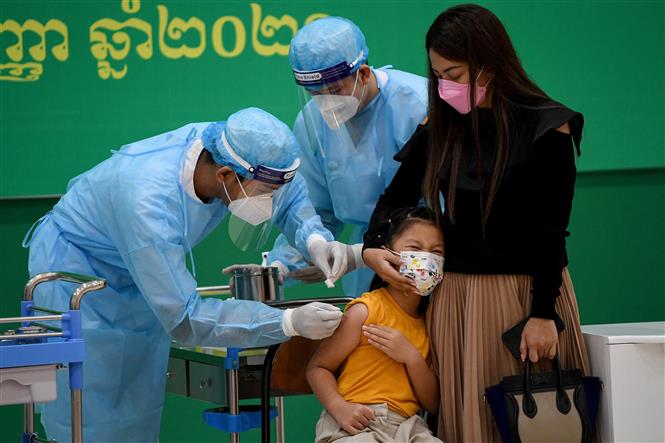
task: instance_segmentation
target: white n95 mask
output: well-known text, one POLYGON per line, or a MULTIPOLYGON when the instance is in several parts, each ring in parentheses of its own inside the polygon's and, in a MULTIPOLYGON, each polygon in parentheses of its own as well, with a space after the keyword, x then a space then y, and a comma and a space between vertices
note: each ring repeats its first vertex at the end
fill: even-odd
MULTIPOLYGON (((354 94, 357 85, 358 77, 357 73, 353 89, 350 95, 323 94, 312 97, 312 99, 318 108, 324 120, 330 129, 339 129, 344 123, 352 118, 357 112, 360 104, 360 100, 354 94)), ((365 95, 365 85, 363 85, 363 90, 361 96, 361 100, 365 95)))
POLYGON ((399 253, 402 261, 399 272, 415 281, 417 292, 422 296, 430 295, 433 290, 443 279, 443 271, 444 257, 430 252, 412 251, 403 251, 399 253))
POLYGON ((270 219, 272 215, 272 193, 248 197, 240 181, 236 174, 236 179, 244 197, 234 200, 231 199, 224 182, 222 184, 226 195, 229 200, 228 209, 232 214, 253 226, 256 226, 270 219))
POLYGON ((256 226, 270 219, 272 215, 272 195, 266 195, 262 196, 244 197, 230 202, 228 208, 231 213, 252 225, 256 226))

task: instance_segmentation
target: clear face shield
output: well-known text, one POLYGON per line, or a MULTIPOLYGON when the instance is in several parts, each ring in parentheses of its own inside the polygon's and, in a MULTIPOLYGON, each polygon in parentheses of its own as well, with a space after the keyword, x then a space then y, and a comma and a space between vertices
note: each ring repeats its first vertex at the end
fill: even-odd
POLYGON ((267 241, 272 231, 274 215, 283 213, 288 206, 287 197, 288 189, 300 164, 300 160, 296 159, 292 165, 283 169, 274 168, 262 165, 252 166, 237 155, 230 147, 222 135, 223 143, 234 160, 247 170, 253 178, 241 177, 234 173, 235 182, 227 183, 222 183, 223 192, 229 202, 227 206, 229 211, 228 224, 229 237, 236 247, 243 251, 260 251, 267 241))
MULTIPOLYGON (((318 71, 293 71, 298 86, 298 97, 301 108, 305 133, 308 142, 306 147, 318 151, 325 156, 322 147, 329 153, 332 149, 345 155, 352 154, 363 136, 365 125, 358 121, 358 114, 366 98, 367 90, 367 85, 362 81, 359 69, 352 73, 355 64, 343 62, 334 66, 318 71)), ((359 63, 363 60, 359 59, 355 63, 359 63)))

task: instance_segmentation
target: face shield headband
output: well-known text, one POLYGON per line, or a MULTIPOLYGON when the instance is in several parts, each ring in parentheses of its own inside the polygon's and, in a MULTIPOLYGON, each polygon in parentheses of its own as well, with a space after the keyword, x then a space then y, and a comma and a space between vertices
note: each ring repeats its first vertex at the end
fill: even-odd
POLYGON ((235 152, 229 144, 224 132, 222 132, 221 140, 224 147, 233 160, 250 173, 253 176, 250 178, 273 185, 283 185, 292 181, 300 164, 300 159, 296 158, 294 162, 289 167, 282 169, 269 167, 264 165, 253 166, 246 161, 235 152))
POLYGON ((294 76, 297 84, 306 88, 317 88, 322 86, 345 78, 349 76, 353 73, 353 69, 360 63, 365 61, 365 56, 364 51, 361 51, 356 59, 350 63, 345 61, 324 69, 311 71, 305 71, 293 70, 294 76))

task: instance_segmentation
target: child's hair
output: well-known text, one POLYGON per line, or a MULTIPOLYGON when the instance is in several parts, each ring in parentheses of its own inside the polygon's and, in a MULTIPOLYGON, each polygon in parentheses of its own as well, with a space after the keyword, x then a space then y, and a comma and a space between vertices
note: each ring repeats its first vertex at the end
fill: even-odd
POLYGON ((415 223, 421 223, 430 224, 438 227, 434 214, 425 206, 419 206, 417 207, 407 207, 398 209, 392 212, 387 220, 388 226, 386 237, 384 240, 384 246, 392 248, 393 240, 409 227, 415 223))
MULTIPOLYGON (((388 226, 383 246, 392 249, 394 239, 415 223, 421 223, 430 224, 439 227, 434 214, 427 208, 422 205, 417 207, 407 207, 398 209, 391 213, 386 222, 388 226)), ((387 283, 381 279, 378 275, 375 275, 370 286, 371 291, 387 286, 387 283)), ((429 302, 430 296, 423 297, 417 311, 421 314, 425 313, 429 302)))

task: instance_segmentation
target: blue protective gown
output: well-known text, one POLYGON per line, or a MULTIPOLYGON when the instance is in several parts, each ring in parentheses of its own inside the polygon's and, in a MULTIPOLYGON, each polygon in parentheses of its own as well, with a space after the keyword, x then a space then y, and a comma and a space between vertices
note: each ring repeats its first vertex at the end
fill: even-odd
MULTIPOLYGON (((206 205, 186 193, 179 177, 184 155, 191 144, 199 142, 193 130, 199 135, 208 123, 197 123, 129 145, 105 161, 69 182, 67 192, 37 228, 30 243, 29 266, 30 275, 48 271, 65 271, 102 277, 108 281, 108 288, 87 295, 82 304, 83 332, 87 355, 83 365, 84 442, 154 442, 158 440, 171 336, 184 344, 243 348, 267 345, 288 340, 281 328, 283 312, 257 302, 202 299, 196 293, 196 281, 186 267, 187 252, 209 234, 227 214, 227 207, 217 198, 206 205)), ((304 184, 279 189, 287 203, 272 218, 290 240, 303 248, 309 235, 317 233, 331 239, 308 201, 304 184)), ((66 371, 58 371, 58 400, 41 405, 41 417, 48 436, 62 442, 71 441, 69 395, 66 371)), ((74 285, 63 281, 39 285, 35 294, 35 304, 65 311, 74 285)), ((299 177, 292 184, 304 180, 299 177)))
MULTIPOLYGON (((427 112, 427 79, 402 71, 382 68, 373 71, 376 75, 379 91, 376 97, 346 124, 355 134, 361 134, 353 146, 339 146, 339 142, 311 102, 298 115, 293 131, 302 149, 302 164, 300 170, 306 181, 311 202, 327 227, 337 239, 345 224, 350 224, 353 228, 348 244, 360 243, 377 201, 391 181, 399 165, 393 158, 411 136, 419 123, 423 121, 427 112), (307 113, 307 121, 314 124, 309 133, 316 133, 320 141, 320 146, 312 146, 302 114, 307 113)), ((279 260, 293 270, 308 266, 299 252, 290 246, 287 237, 279 236, 268 258, 268 263, 279 260)), ((368 290, 374 274, 370 269, 365 268, 348 273, 343 279, 344 292, 347 296, 356 297, 368 290)))

